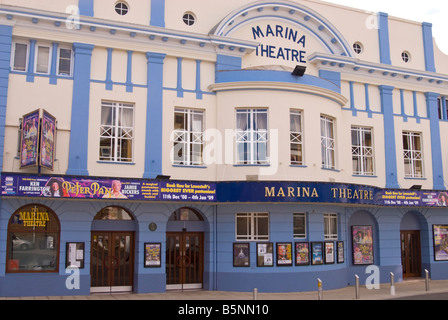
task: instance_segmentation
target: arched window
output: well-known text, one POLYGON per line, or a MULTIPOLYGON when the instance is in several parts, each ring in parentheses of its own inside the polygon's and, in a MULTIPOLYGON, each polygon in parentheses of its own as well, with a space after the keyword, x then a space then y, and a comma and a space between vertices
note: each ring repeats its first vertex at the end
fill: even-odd
POLYGON ((204 220, 200 214, 194 210, 189 208, 180 208, 173 212, 169 219, 169 221, 204 221, 204 220))
POLYGON ((6 271, 13 273, 50 272, 58 272, 59 262, 60 223, 56 214, 51 210, 44 206, 36 204, 32 204, 23 207, 16 211, 10 219, 8 226, 7 258, 6 265, 6 271))
POLYGON ((134 220, 134 219, 127 211, 122 208, 113 206, 109 206, 111 207, 106 207, 99 211, 93 220, 134 220))

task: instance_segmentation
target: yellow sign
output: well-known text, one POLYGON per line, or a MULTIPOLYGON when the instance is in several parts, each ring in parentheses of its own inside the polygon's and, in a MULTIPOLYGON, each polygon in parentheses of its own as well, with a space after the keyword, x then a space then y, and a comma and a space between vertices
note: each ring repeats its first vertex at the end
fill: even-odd
POLYGON ((21 221, 22 222, 24 227, 46 227, 47 221, 49 221, 49 216, 48 212, 39 212, 37 208, 35 209, 30 210, 32 211, 27 211, 19 212, 19 221, 21 221))

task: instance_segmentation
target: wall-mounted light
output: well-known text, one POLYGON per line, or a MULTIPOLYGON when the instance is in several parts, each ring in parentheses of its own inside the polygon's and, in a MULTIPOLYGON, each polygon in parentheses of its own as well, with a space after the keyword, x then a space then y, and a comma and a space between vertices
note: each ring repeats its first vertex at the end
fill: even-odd
POLYGON ((293 76, 297 76, 301 77, 304 76, 306 69, 306 67, 297 65, 292 73, 293 76))

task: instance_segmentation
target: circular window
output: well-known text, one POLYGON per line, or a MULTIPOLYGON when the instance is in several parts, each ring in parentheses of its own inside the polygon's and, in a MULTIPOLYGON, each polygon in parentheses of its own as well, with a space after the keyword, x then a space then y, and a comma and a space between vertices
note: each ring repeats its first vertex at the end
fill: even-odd
POLYGON ((183 15, 183 21, 187 26, 191 26, 195 24, 196 19, 193 13, 189 12, 188 12, 183 15))
POLYGON ((361 54, 363 51, 363 47, 361 43, 359 42, 357 42, 353 44, 353 49, 356 54, 361 54))
POLYGON ((129 7, 126 3, 122 2, 118 2, 115 6, 115 10, 118 14, 123 16, 127 14, 129 11, 129 7))
POLYGON ((409 52, 405 51, 404 51, 401 56, 402 56, 402 60, 406 63, 408 63, 409 62, 411 58, 409 52))

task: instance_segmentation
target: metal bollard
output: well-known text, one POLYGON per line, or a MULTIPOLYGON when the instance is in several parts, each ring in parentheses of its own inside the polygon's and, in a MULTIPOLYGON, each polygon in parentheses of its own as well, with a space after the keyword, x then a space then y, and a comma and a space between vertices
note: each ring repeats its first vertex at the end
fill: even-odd
POLYGON ((322 281, 321 279, 317 279, 318 281, 318 300, 323 300, 323 296, 322 281))
POLYGON ((258 300, 258 289, 256 288, 254 288, 253 293, 253 300, 258 300))
POLYGON ((359 286, 359 276, 357 275, 355 275, 355 298, 357 301, 360 297, 359 286))
POLYGON ((394 273, 390 272, 390 283, 391 287, 390 290, 390 294, 393 296, 395 296, 396 292, 395 294, 395 286, 394 273))
POLYGON ((426 290, 427 292, 430 291, 429 274, 429 272, 426 268, 425 270, 425 278, 426 290))

